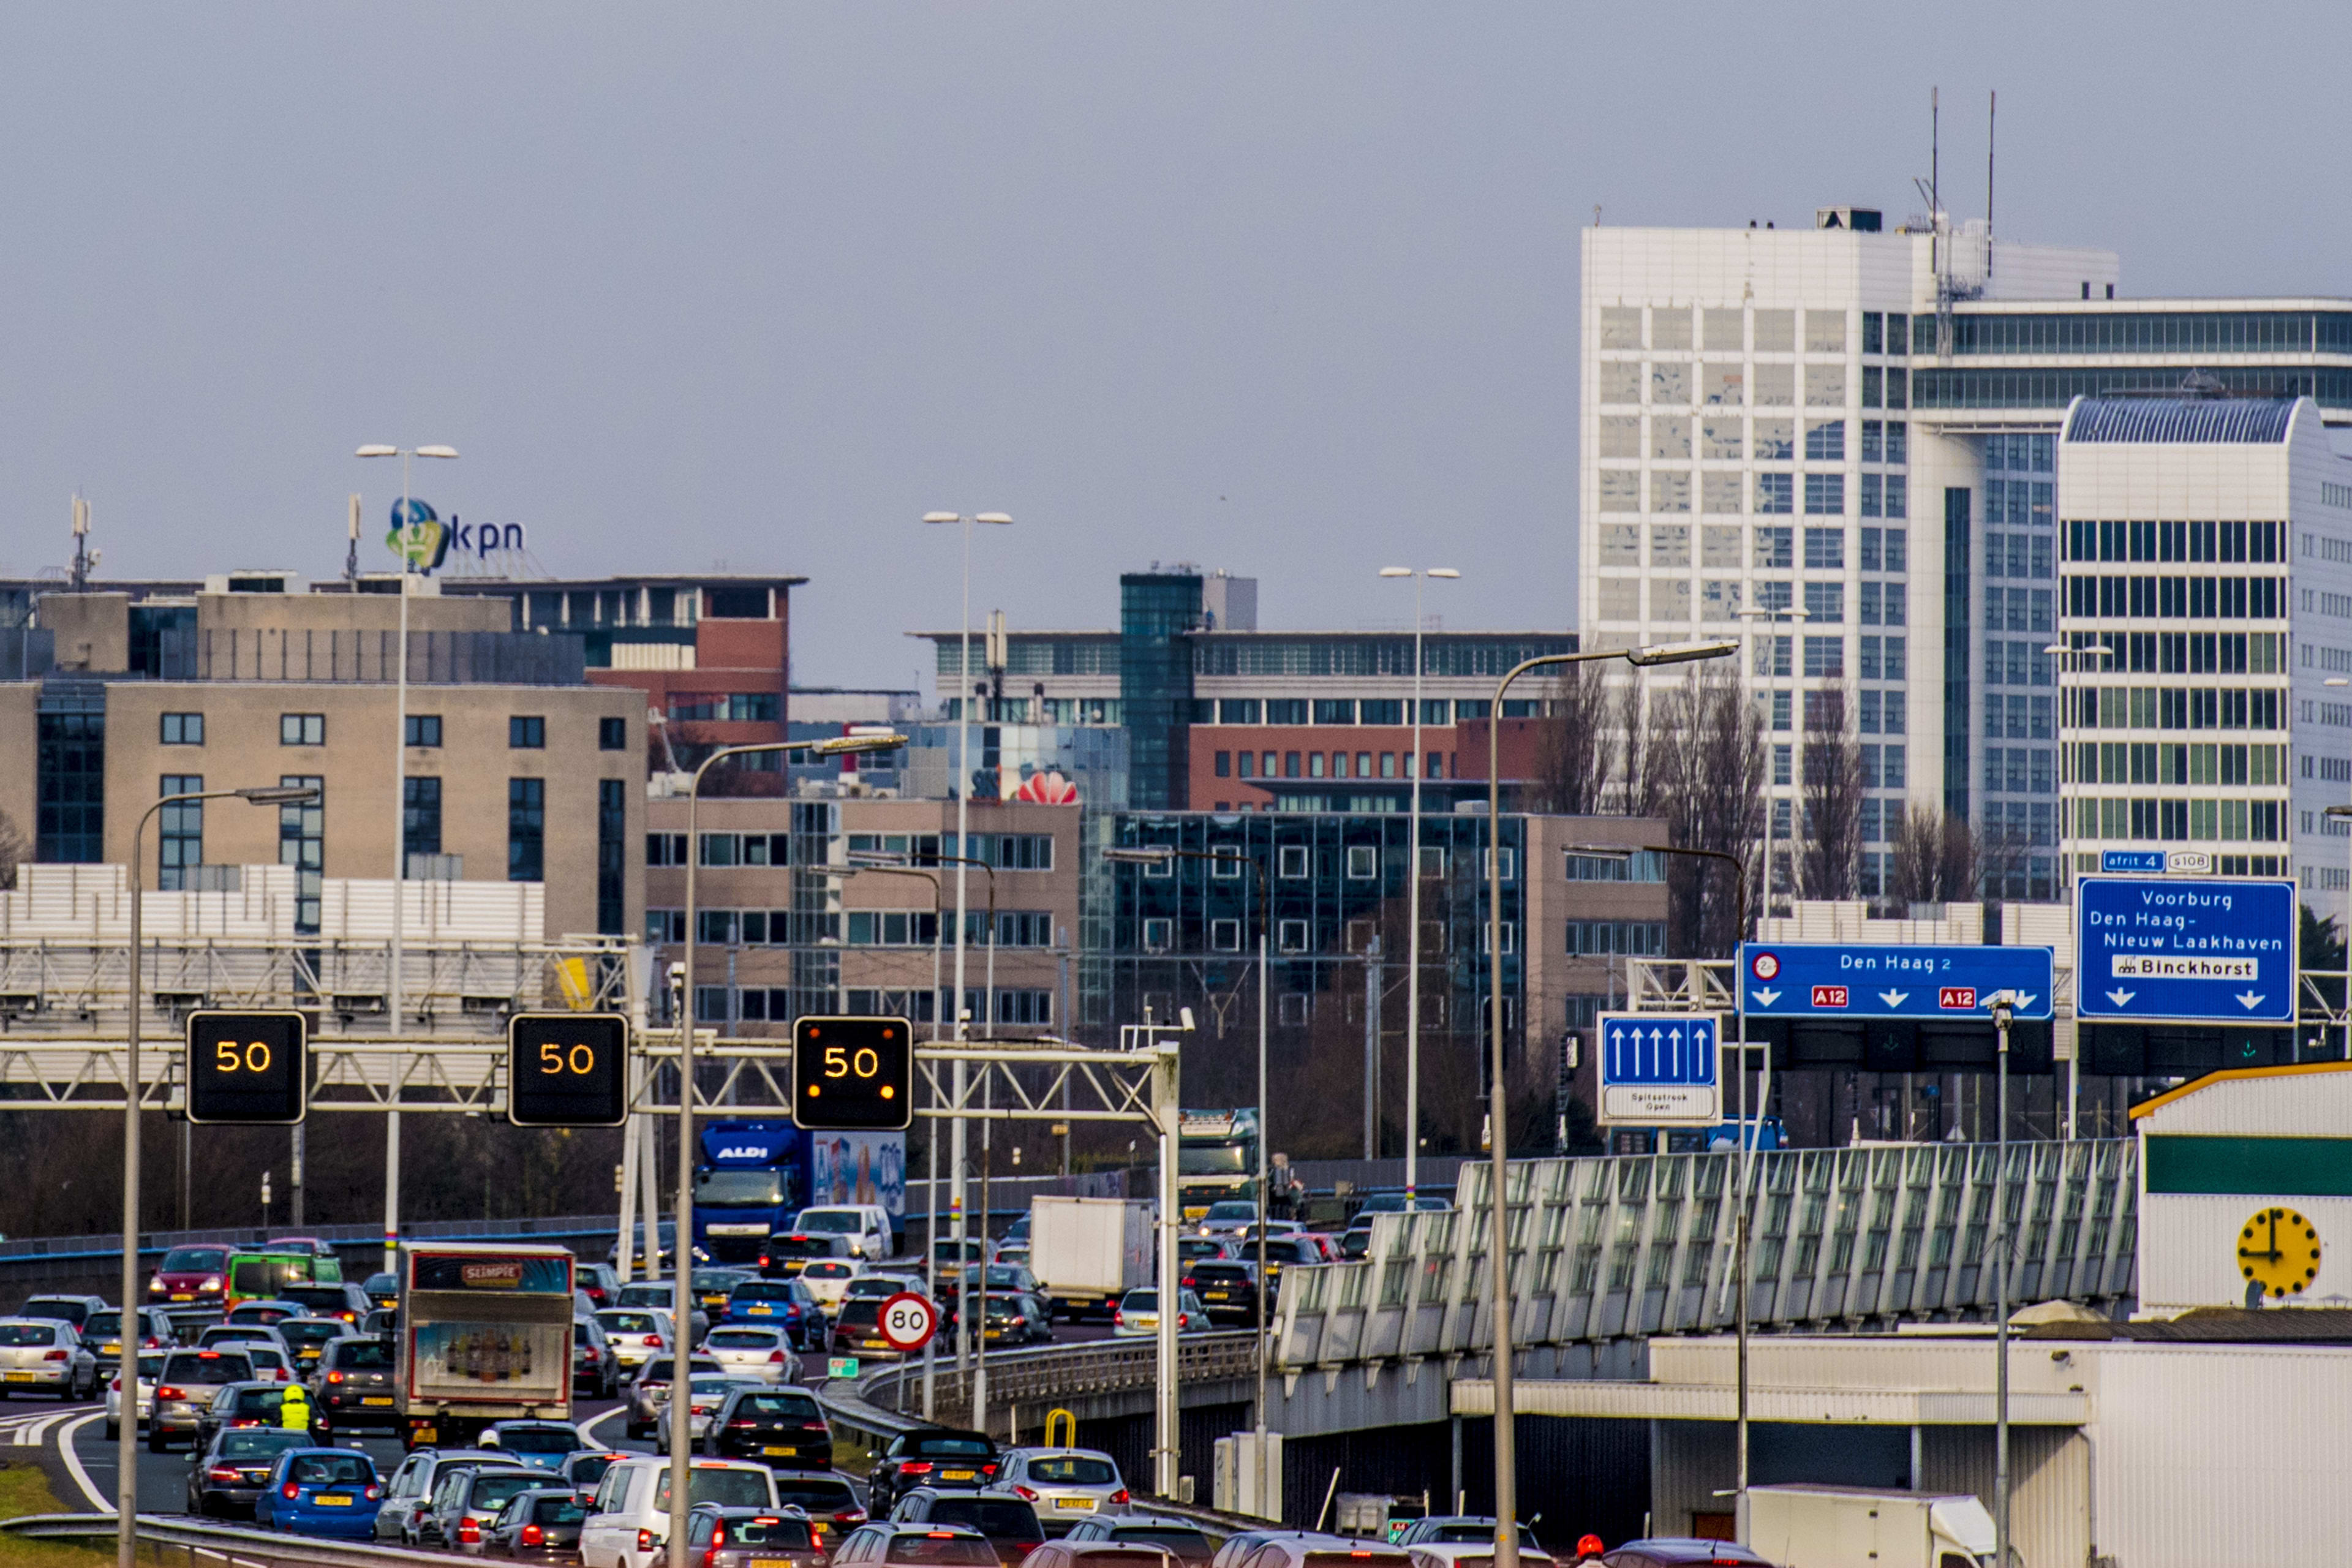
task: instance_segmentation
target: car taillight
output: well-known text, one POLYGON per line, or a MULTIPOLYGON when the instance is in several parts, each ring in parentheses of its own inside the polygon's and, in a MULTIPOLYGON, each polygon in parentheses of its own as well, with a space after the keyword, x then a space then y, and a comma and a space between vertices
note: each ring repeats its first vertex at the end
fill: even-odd
POLYGON ((545 1535, 542 1528, 534 1523, 524 1526, 520 1535, 520 1544, 537 1546, 545 1544, 545 1535))
POLYGON ((372 1484, 365 1490, 364 1497, 370 1500, 378 1500, 382 1494, 381 1488, 372 1484))
POLYGON ((996 1463, 992 1462, 981 1466, 981 1474, 992 1476, 995 1474, 999 1467, 996 1463))
POLYGON ((1123 1310, 1114 1309, 1114 1326, 1123 1326, 1124 1322, 1123 1310))
POLYGON ((328 1374, 327 1381, 331 1384, 340 1384, 345 1381, 346 1375, 341 1370, 332 1370, 328 1374))
POLYGON ((239 1473, 235 1468, 213 1467, 208 1469, 208 1479, 215 1482, 226 1484, 233 1484, 239 1479, 239 1473))
POLYGON ((779 1350, 772 1352, 769 1360, 771 1364, 780 1364, 784 1363, 786 1359, 782 1352, 779 1350))
POLYGON ((299 1488, 298 1484, 289 1482, 284 1485, 282 1489, 282 1494, 286 1499, 293 1500, 299 1497, 299 1488))
POLYGON ((593 1363, 601 1359, 601 1350, 593 1345, 586 1347, 584 1359, 593 1363))
POLYGON ((54 1361, 61 1362, 68 1359, 68 1352, 62 1349, 53 1349, 46 1353, 43 1359, 47 1362, 54 1361))
POLYGON ((481 1539, 481 1531, 478 1522, 470 1517, 461 1520, 458 1528, 458 1539, 462 1543, 478 1543, 481 1539))
POLYGON ((1018 1495, 1032 1502, 1038 1500, 1039 1495, 1036 1491, 1023 1485, 1015 1484, 1011 1489, 1018 1495))
POLYGON ((157 1388, 154 1392, 154 1398, 169 1401, 184 1400, 187 1396, 185 1392, 175 1386, 164 1385, 157 1388))
POLYGON ((1189 1326, 1189 1313, 1180 1312, 1179 1319, 1180 1330, 1189 1326))
POLYGON ((643 1337, 642 1343, 648 1348, 659 1348, 661 1341, 658 1335, 649 1334, 643 1337))
POLYGON ((900 1467, 902 1474, 918 1475, 930 1473, 934 1468, 931 1462, 917 1460, 905 1463, 900 1467))
POLYGON ((637 1539, 637 1551, 642 1552, 651 1552, 655 1546, 655 1539, 650 1530, 640 1529, 637 1539))
POLYGON ((273 1376, 275 1381, 283 1382, 290 1381, 290 1373, 289 1369, 281 1366, 273 1370, 273 1376))
POLYGON ((727 1425, 730 1430, 746 1430, 754 1428, 757 1423, 749 1419, 738 1419, 730 1421, 727 1425))
POLYGON ((1109 1500, 1113 1504, 1125 1504, 1130 1501, 1130 1494, 1127 1489, 1122 1488, 1114 1493, 1109 1500))
POLYGON ((110 1390, 119 1394, 122 1385, 119 1376, 110 1381, 109 1384, 110 1390))

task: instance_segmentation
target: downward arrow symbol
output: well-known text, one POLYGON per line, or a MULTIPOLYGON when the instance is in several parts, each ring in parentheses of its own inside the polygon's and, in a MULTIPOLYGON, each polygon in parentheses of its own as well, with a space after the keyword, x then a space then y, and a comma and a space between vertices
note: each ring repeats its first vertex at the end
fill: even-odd
POLYGON ((2020 993, 2016 1004, 2016 1009, 2020 1012, 2030 1010, 2036 998, 2037 994, 2020 993))
POLYGON ((2105 994, 2118 1008, 2127 1005, 2137 993, 2118 988, 2105 994))
POLYGON ((1768 1007, 1776 1003, 1781 994, 1775 989, 1756 989, 1752 994, 1759 1004, 1768 1007))
POLYGON ((2239 994, 2234 997, 2251 1011, 2264 999, 2263 994, 2250 992, 2239 994))
POLYGON ((1907 999, 1908 992, 1890 990, 1879 994, 1880 997, 1890 1008, 1898 1007, 1907 999))

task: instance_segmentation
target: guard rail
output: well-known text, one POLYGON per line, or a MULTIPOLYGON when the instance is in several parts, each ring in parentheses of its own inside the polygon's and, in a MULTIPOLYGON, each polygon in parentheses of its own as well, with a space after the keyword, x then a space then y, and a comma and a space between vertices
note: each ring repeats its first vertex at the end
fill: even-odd
MULTIPOLYGON (((159 1516, 140 1515, 137 1536, 143 1544, 186 1550, 193 1564, 200 1556, 215 1562, 240 1563, 262 1560, 273 1565, 298 1564, 310 1568, 417 1568, 429 1563, 447 1568, 452 1559, 443 1553, 361 1542, 347 1542, 159 1516)), ((30 1515, 0 1521, 0 1533, 29 1539, 115 1539, 119 1522, 112 1513, 30 1515)))

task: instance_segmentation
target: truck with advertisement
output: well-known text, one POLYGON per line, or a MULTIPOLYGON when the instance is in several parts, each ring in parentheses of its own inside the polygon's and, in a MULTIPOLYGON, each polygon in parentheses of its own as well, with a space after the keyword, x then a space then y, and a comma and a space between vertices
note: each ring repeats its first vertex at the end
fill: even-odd
POLYGON ((572 1394, 574 1258, 568 1250, 553 1246, 418 1242, 401 1250, 394 1397, 405 1447, 465 1447, 494 1421, 528 1418, 569 1420, 572 1394))
POLYGON ((1127 1289, 1150 1286, 1154 1278, 1154 1235, 1158 1215, 1157 1204, 1148 1200, 1041 1194, 1031 1200, 1029 1267, 1035 1275, 1054 1313, 1076 1321, 1091 1312, 1108 1319, 1127 1289))
POLYGON ((827 1205, 870 1205, 884 1207, 890 1216, 895 1247, 903 1246, 905 1220, 905 1135, 900 1132, 807 1131, 786 1119, 716 1121, 702 1126, 695 1176, 694 1241, 700 1255, 721 1266, 755 1267, 769 1254, 770 1237, 787 1234, 801 1209, 827 1205))
POLYGON ((1210 1205, 1220 1201, 1254 1199, 1256 1194, 1255 1176, 1258 1162, 1259 1114, 1255 1108, 1181 1111, 1179 1133, 1178 1201, 1182 1220, 1194 1222, 1205 1215, 1210 1205))

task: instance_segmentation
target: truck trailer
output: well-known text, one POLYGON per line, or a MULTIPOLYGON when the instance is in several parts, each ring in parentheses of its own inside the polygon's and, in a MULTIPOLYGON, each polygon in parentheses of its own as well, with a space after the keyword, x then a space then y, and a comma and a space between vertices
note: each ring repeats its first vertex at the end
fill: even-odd
POLYGON ((401 1250, 394 1384, 398 1424, 405 1447, 466 1447, 494 1421, 527 1418, 569 1421, 572 1393, 574 1258, 567 1249, 553 1246, 418 1242, 401 1250))
POLYGON ((1029 1266, 1037 1278, 1055 1314, 1076 1321, 1089 1312, 1108 1318, 1127 1289, 1151 1285, 1154 1278, 1154 1234, 1158 1217, 1157 1205, 1150 1200, 1082 1197, 1041 1194, 1032 1199, 1029 1266))

